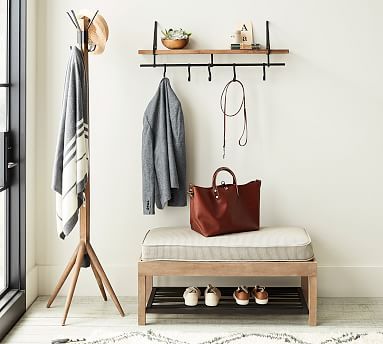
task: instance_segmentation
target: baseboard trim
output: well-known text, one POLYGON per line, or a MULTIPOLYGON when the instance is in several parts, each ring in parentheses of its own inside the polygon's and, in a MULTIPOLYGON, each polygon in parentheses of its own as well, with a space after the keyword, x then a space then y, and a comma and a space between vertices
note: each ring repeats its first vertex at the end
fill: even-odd
POLYGON ((321 266, 318 269, 318 295, 322 297, 383 297, 383 291, 381 287, 383 284, 383 266, 345 266, 341 267, 321 266))
POLYGON ((39 283, 38 278, 38 266, 35 265, 28 270, 26 274, 26 307, 28 308, 35 300, 39 295, 38 284, 39 283))
MULTIPOLYGON (((383 291, 380 286, 383 285, 383 266, 318 266, 318 295, 321 297, 383 297, 383 291)), ((223 286, 240 285, 244 284, 250 286, 257 284, 272 286, 276 286, 280 285, 291 286, 298 285, 300 278, 290 277, 269 277, 250 277, 246 278, 230 277, 216 277, 212 278, 206 277, 197 278, 185 277, 162 277, 154 280, 157 285, 185 286, 196 285, 206 285, 210 283, 223 286)), ((103 266, 113 287, 117 295, 132 296, 137 294, 137 264, 132 264, 128 265, 115 267, 103 266)), ((61 274, 65 266, 51 266, 38 266, 38 295, 50 295, 61 274)), ((75 294, 79 296, 94 296, 99 295, 99 290, 93 275, 91 269, 81 269, 81 270, 75 294)), ((64 285, 59 295, 66 295, 68 286, 68 281, 64 285)), ((31 293, 31 296, 26 300, 31 300, 36 293, 31 293)))

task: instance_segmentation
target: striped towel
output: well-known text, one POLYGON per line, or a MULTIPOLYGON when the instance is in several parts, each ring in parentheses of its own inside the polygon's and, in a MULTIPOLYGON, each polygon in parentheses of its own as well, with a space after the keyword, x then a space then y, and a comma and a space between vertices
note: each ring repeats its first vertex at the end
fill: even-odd
POLYGON ((86 186, 88 174, 88 135, 87 78, 82 53, 77 47, 73 47, 67 68, 64 88, 63 103, 63 108, 57 144, 53 173, 52 187, 56 194, 56 206, 57 230, 60 238, 64 239, 72 230, 79 227, 79 210, 85 199, 84 193, 86 186))

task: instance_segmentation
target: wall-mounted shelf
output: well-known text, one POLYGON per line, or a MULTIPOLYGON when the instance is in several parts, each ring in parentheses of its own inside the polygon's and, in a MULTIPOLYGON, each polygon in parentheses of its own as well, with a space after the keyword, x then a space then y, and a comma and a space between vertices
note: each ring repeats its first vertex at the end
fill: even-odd
MULTIPOLYGON (((194 54, 203 55, 208 55, 212 54, 217 55, 221 54, 224 55, 229 55, 233 54, 234 55, 238 54, 240 55, 244 54, 244 55, 248 54, 250 55, 254 54, 258 55, 268 55, 268 49, 251 49, 253 50, 237 49, 233 50, 227 49, 177 49, 171 50, 165 49, 167 50, 155 50, 154 54, 159 55, 190 55, 194 54)), ((269 54, 289 54, 289 49, 270 49, 269 54)), ((153 55, 153 50, 138 50, 138 54, 143 55, 153 55)))
POLYGON ((153 49, 149 50, 138 50, 138 54, 143 55, 149 55, 153 56, 153 63, 149 64, 140 64, 140 67, 164 67, 164 78, 166 75, 166 71, 167 67, 186 67, 188 70, 188 81, 192 80, 190 71, 192 67, 207 67, 208 71, 208 80, 211 81, 211 68, 216 67, 225 67, 232 66, 235 75, 235 67, 262 67, 263 71, 263 80, 266 80, 266 67, 285 66, 283 62, 270 63, 270 55, 275 55, 290 54, 288 49, 270 49, 269 26, 269 21, 266 21, 266 47, 262 49, 253 49, 249 50, 243 49, 184 49, 167 50, 169 49, 157 49, 157 40, 158 42, 157 28, 158 24, 156 20, 154 24, 153 49), (206 63, 157 63, 156 58, 159 55, 210 55, 210 62, 206 63), (214 55, 264 55, 268 58, 266 62, 256 62, 252 63, 248 62, 234 63, 214 63, 214 55))

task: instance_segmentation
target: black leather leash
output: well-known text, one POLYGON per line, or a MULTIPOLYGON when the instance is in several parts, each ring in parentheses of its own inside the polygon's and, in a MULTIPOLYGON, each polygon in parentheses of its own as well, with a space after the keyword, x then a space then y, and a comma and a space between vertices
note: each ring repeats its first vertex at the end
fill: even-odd
POLYGON ((237 80, 236 76, 235 65, 233 68, 234 76, 232 80, 227 83, 222 92, 220 102, 221 110, 224 116, 223 139, 223 159, 225 158, 226 140, 226 132, 227 128, 226 119, 228 117, 233 117, 237 115, 243 109, 244 123, 243 130, 238 142, 240 146, 244 146, 247 144, 248 136, 248 132, 247 115, 246 108, 245 91, 243 83, 241 81, 237 80), (242 101, 239 108, 235 113, 231 114, 227 114, 227 95, 229 87, 234 83, 238 83, 241 87, 242 91, 242 101))

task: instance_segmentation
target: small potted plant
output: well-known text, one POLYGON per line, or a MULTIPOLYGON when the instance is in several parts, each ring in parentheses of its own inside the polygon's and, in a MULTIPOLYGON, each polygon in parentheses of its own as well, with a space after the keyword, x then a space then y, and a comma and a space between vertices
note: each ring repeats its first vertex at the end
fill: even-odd
POLYGON ((163 35, 162 40, 161 38, 162 43, 166 48, 171 49, 182 49, 186 47, 189 41, 189 38, 191 34, 187 32, 182 29, 168 29, 170 30, 165 29, 164 31, 161 31, 163 35))

